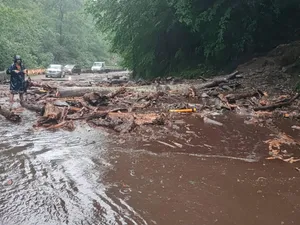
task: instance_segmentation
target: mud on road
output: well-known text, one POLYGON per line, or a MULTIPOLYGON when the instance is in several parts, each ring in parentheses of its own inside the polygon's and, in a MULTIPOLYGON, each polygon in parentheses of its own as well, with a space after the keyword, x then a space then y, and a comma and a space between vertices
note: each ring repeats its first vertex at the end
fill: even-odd
MULTIPOLYGON (((288 163, 280 159, 266 160, 271 156, 282 156, 286 159, 299 156, 298 139, 299 131, 291 128, 297 121, 272 117, 272 121, 267 122, 242 109, 232 112, 225 109, 219 110, 215 103, 203 102, 203 98, 190 98, 194 91, 187 88, 187 92, 171 98, 150 99, 153 104, 148 108, 147 113, 167 114, 170 108, 184 109, 194 106, 198 108, 196 113, 170 113, 163 124, 148 124, 133 127, 129 132, 117 132, 115 127, 99 125, 91 126, 79 120, 74 121, 74 130, 70 132, 62 129, 46 129, 42 127, 33 127, 38 116, 34 112, 24 109, 19 112, 22 120, 18 125, 1 118, 0 137, 0 224, 6 225, 63 224, 160 224, 166 225, 183 224, 223 225, 282 224, 298 224, 300 220, 300 196, 299 191, 300 175, 298 162, 288 163), (281 146, 280 154, 275 155, 270 147, 277 143, 281 146), (203 106, 199 112, 198 103, 203 106), (190 99, 181 105, 186 98, 190 99)), ((143 93, 149 87, 137 86, 142 97, 149 97, 149 93, 143 93)), ((113 109, 120 104, 118 96, 109 106, 113 109)), ((131 101, 138 97, 127 93, 123 95, 131 101)), ((161 85, 154 85, 151 92, 161 91, 161 85)), ((0 104, 7 105, 7 98, 3 93, 0 104)), ((145 108, 136 108, 136 114, 146 111, 145 108)), ((192 85, 184 83, 181 90, 192 85)), ((99 82, 92 79, 82 83, 99 82)), ((59 81, 61 87, 63 83, 69 81, 59 81)), ((110 88, 119 89, 105 83, 110 88)), ((171 89, 178 86, 169 85, 171 89)), ((38 81, 42 83, 54 81, 38 81)))

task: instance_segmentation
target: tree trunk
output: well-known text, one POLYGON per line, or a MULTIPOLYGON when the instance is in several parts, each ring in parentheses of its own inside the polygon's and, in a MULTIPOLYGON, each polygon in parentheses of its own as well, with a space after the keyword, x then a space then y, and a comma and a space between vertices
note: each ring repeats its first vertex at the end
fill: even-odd
POLYGON ((236 100, 242 99, 255 96, 259 96, 259 92, 257 91, 253 91, 249 93, 235 94, 229 94, 224 97, 227 99, 229 103, 235 103, 236 100))
POLYGON ((44 106, 39 105, 30 103, 25 101, 21 101, 20 103, 22 107, 23 107, 29 110, 41 113, 44 111, 44 106))
POLYGON ((286 102, 279 103, 275 104, 277 103, 271 105, 258 107, 254 108, 254 111, 265 110, 274 110, 274 109, 290 105, 292 103, 298 98, 300 97, 300 94, 296 94, 295 96, 288 101, 286 102))
POLYGON ((62 111, 62 110, 55 106, 51 103, 47 103, 45 107, 45 111, 44 112, 43 117, 56 120, 59 121, 61 119, 62 111))
POLYGON ((8 109, 2 106, 0 106, 0 114, 6 118, 8 120, 12 122, 19 122, 21 121, 21 117, 8 109))

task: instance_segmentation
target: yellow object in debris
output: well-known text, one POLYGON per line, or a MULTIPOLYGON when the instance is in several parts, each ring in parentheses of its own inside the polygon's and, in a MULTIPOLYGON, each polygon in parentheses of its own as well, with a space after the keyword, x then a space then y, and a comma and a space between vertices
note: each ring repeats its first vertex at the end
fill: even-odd
POLYGON ((171 112, 180 112, 185 113, 192 112, 196 112, 196 108, 190 108, 188 109, 172 109, 168 111, 171 112))
POLYGON ((47 91, 43 89, 39 89, 40 92, 47 93, 47 91))

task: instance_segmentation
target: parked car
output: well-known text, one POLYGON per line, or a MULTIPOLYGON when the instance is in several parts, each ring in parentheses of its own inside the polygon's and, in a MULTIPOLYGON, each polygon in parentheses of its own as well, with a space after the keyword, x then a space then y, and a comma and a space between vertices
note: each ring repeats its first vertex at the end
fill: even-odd
POLYGON ((98 72, 103 72, 103 71, 105 67, 105 62, 94 62, 93 67, 92 65, 91 69, 93 73, 98 72))
POLYGON ((105 72, 106 73, 114 71, 121 71, 122 69, 120 67, 116 66, 108 66, 104 63, 106 62, 94 62, 93 67, 92 65, 91 69, 94 74, 96 72, 101 73, 105 72))
POLYGON ((75 74, 76 74, 80 75, 82 71, 81 72, 81 67, 78 65, 72 65, 70 64, 69 66, 69 64, 65 66, 64 69, 65 73, 70 75, 75 74))
POLYGON ((46 71, 46 77, 56 77, 58 78, 65 77, 65 73, 62 65, 58 64, 53 64, 49 65, 49 66, 46 71))

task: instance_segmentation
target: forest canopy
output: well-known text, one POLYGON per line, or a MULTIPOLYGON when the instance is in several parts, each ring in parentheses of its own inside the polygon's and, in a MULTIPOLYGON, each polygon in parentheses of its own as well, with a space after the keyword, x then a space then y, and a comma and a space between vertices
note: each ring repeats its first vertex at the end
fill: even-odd
POLYGON ((109 35, 109 39, 111 43, 113 52, 119 54, 123 57, 125 66, 134 70, 136 77, 152 77, 173 74, 179 74, 188 70, 195 70, 199 72, 207 70, 229 70, 255 54, 263 53, 282 43, 286 43, 299 38, 300 30, 300 5, 299 0, 290 0, 286 1, 278 0, 151 0, 88 0, 87 5, 88 11, 93 15, 99 30, 109 35))
POLYGON ((64 64, 77 63, 83 66, 90 67, 94 61, 112 61, 112 55, 108 53, 109 48, 108 43, 104 41, 103 36, 100 32, 96 30, 91 16, 84 11, 84 0, 0 0, 0 25, 1 29, 0 42, 0 71, 9 66, 12 62, 13 55, 18 54, 24 59, 26 66, 31 68, 40 67, 45 67, 52 63, 60 63, 64 64))

